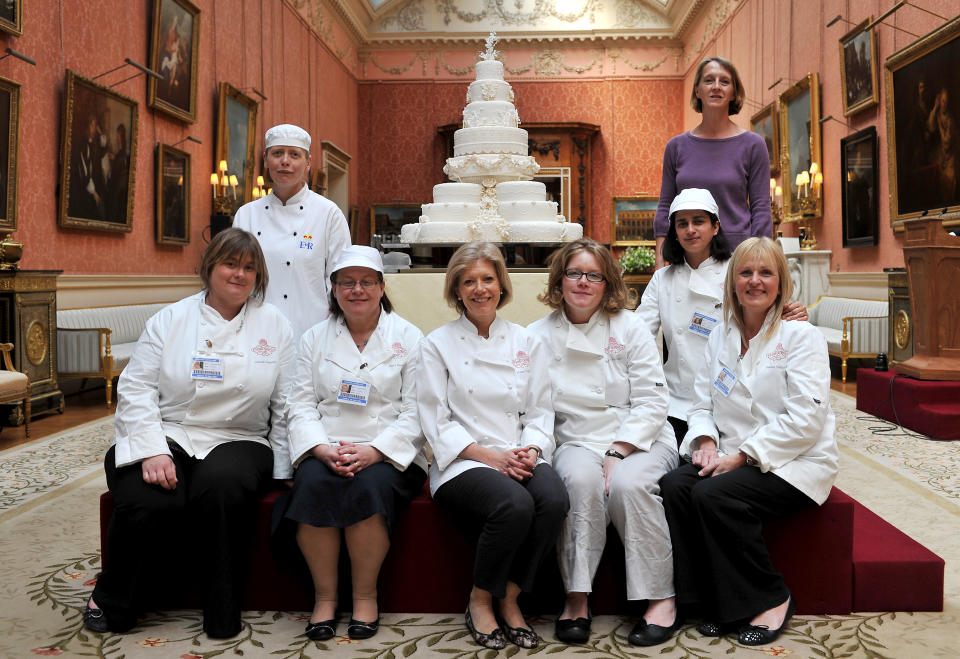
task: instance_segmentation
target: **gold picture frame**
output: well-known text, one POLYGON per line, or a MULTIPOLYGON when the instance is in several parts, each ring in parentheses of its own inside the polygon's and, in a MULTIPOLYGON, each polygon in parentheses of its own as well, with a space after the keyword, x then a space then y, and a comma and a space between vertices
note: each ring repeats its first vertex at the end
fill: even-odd
POLYGON ((795 187, 796 174, 808 170, 814 162, 822 172, 822 157, 820 115, 820 90, 818 73, 809 73, 779 96, 779 126, 781 138, 780 152, 783 196, 783 222, 798 222, 808 218, 823 216, 822 186, 820 195, 814 197, 813 184, 810 185, 807 199, 812 199, 812 203, 804 202, 806 209, 801 209, 801 200, 795 187))
POLYGON ((611 246, 620 246, 624 247, 637 246, 656 246, 653 223, 660 197, 651 195, 632 195, 630 196, 613 196, 612 201, 611 236, 611 246))
POLYGON ((138 102, 67 69, 64 90, 62 125, 60 191, 58 221, 59 227, 121 232, 131 232, 133 219, 138 127, 138 102))
POLYGON ((174 117, 193 124, 197 118, 198 57, 200 38, 200 10, 187 0, 154 0, 152 36, 150 54, 150 68, 161 74, 162 80, 148 75, 148 105, 174 117))
POLYGON ((0 30, 9 34, 17 36, 22 36, 23 32, 22 5, 22 0, 4 0, 0 5, 0 30))
POLYGON ((943 221, 946 226, 960 225, 956 215, 960 212, 960 186, 957 181, 960 158, 956 151, 957 136, 960 132, 956 107, 960 94, 960 80, 956 74, 956 64, 960 59, 960 15, 887 58, 885 64, 885 81, 890 212, 890 223, 895 232, 903 231, 903 220, 931 214, 953 216, 943 221), (948 100, 942 108, 939 101, 945 96, 948 100))
POLYGON ((766 145, 770 163, 770 173, 772 177, 780 172, 780 142, 778 114, 775 100, 752 116, 750 120, 751 131, 762 136, 766 145))
POLYGON ((221 82, 219 88, 217 130, 217 136, 215 152, 215 164, 226 160, 228 174, 237 176, 239 192, 230 201, 230 214, 234 215, 240 206, 252 200, 252 190, 255 180, 253 176, 255 157, 256 129, 258 103, 225 81, 221 82))
POLYGON ((6 126, 0 126, 0 214, 0 232, 11 232, 17 230, 18 166, 20 123, 21 87, 18 83, 0 77, 0 122, 5 122, 6 126))
POLYGON ((186 245, 190 243, 190 207, 191 185, 191 163, 190 154, 163 143, 158 143, 156 150, 156 242, 160 244, 175 245, 186 245))
POLYGON ((875 30, 872 26, 869 30, 863 29, 874 21, 871 15, 844 35, 839 41, 843 110, 844 116, 849 116, 879 104, 877 45, 875 30))

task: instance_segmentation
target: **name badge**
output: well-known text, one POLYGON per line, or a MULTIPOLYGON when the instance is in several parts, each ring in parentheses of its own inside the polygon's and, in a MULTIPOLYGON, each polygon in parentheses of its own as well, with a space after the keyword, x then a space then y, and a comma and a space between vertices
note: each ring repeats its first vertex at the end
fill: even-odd
POLYGON ((735 384, 737 379, 735 375, 728 369, 724 367, 713 383, 713 386, 725 397, 729 396, 731 390, 735 384))
POLYGON ((224 366, 221 358, 199 355, 194 355, 192 358, 191 379, 204 381, 223 382, 224 378, 224 366))
POLYGON ((709 337, 712 330, 718 323, 718 319, 709 316, 699 312, 695 312, 691 321, 687 329, 695 334, 709 337))
POLYGON ((340 384, 340 390, 337 398, 338 402, 353 405, 366 406, 368 402, 369 391, 370 385, 365 382, 341 379, 340 384))

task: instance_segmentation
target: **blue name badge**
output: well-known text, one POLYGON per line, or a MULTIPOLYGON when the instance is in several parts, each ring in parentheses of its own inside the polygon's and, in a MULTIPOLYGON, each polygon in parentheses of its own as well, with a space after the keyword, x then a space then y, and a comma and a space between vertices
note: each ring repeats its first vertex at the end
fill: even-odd
POLYGON ((224 376, 223 361, 219 358, 200 355, 194 355, 191 361, 192 365, 191 370, 191 379, 195 380, 223 382, 224 376))
POLYGON ((729 395, 737 379, 735 375, 728 369, 725 366, 712 384, 720 393, 726 397, 729 395))
POLYGON ((366 406, 368 401, 370 385, 364 382, 341 379, 340 384, 340 390, 337 397, 338 402, 354 405, 366 406))
POLYGON ((688 328, 688 330, 696 334, 708 337, 713 329, 718 323, 718 319, 709 316, 699 312, 695 312, 688 328))

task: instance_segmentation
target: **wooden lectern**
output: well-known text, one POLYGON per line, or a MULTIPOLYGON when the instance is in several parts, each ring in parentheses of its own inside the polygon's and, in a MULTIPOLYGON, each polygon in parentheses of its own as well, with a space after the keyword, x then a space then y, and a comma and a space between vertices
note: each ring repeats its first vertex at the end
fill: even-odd
POLYGON ((918 218, 905 221, 904 255, 907 268, 914 325, 914 355, 895 367, 903 374, 926 380, 960 380, 960 238, 948 235, 939 218, 918 218))

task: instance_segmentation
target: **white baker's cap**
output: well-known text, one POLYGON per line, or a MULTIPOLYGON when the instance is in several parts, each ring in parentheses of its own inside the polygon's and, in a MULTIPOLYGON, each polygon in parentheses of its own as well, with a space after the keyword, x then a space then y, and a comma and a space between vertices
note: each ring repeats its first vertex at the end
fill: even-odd
POLYGON ((704 210, 718 217, 718 205, 709 190, 697 188, 686 188, 679 193, 672 202, 669 211, 669 217, 672 217, 675 212, 683 210, 704 210))
POLYGON ((362 267, 371 269, 381 273, 384 272, 381 255, 379 250, 368 246, 358 245, 352 245, 343 249, 338 256, 334 266, 332 272, 336 272, 342 269, 350 267, 362 267))
POLYGON ((265 149, 269 149, 274 146, 291 146, 301 148, 309 152, 311 144, 311 137, 305 130, 297 126, 290 124, 280 124, 267 130, 265 134, 265 149))

